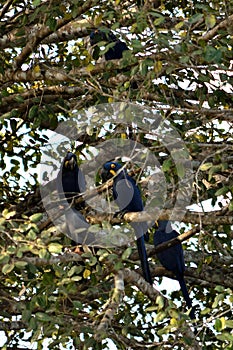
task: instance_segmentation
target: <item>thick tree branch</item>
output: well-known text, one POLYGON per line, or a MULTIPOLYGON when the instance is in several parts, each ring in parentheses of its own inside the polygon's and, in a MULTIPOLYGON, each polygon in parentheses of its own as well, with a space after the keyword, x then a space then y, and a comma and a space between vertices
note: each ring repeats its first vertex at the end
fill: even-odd
MULTIPOLYGON (((32 34, 28 42, 19 55, 15 58, 13 66, 13 70, 16 71, 26 60, 35 49, 38 45, 44 39, 53 33, 53 30, 46 26, 45 26, 40 29, 35 32, 37 33, 32 33, 32 34)), ((82 6, 80 6, 77 12, 75 17, 77 18, 78 17, 96 4, 98 2, 95 0, 88 0, 84 2, 82 6)), ((57 30, 61 28, 71 21, 69 17, 66 18, 57 20, 57 30)))
MULTIPOLYGON (((178 221, 182 215, 182 222, 187 223, 207 225, 218 225, 229 224, 229 225, 233 224, 233 218, 231 215, 227 215, 221 211, 208 212, 204 213, 195 212, 191 211, 184 214, 184 210, 176 211, 178 221)), ((158 214, 156 213, 153 214, 145 212, 133 213, 128 213, 124 215, 124 221, 129 222, 142 222, 146 221, 151 222, 159 220, 170 220, 172 213, 174 222, 176 220, 174 214, 172 210, 163 210, 163 213, 159 213, 158 209, 158 214)), ((88 221, 92 224, 100 224, 104 221, 107 221, 113 224, 118 224, 122 222, 122 219, 117 218, 113 218, 112 216, 105 214, 98 214, 98 216, 88 216, 88 221)))
MULTIPOLYGON (((87 37, 91 29, 88 21, 78 19, 71 22, 58 29, 56 32, 53 32, 49 35, 41 40, 41 44, 45 44, 56 43, 62 42, 70 40, 76 40, 79 38, 87 37)), ((39 23, 33 26, 29 26, 25 28, 26 35, 19 37, 17 34, 18 30, 16 29, 0 38, 0 48, 2 49, 20 46, 24 46, 29 40, 32 32, 38 31, 43 28, 39 23)))
POLYGON ((211 40, 214 36, 218 34, 220 29, 230 27, 228 28, 232 27, 233 23, 233 15, 231 15, 224 20, 219 23, 214 27, 208 31, 207 32, 207 33, 203 35, 198 39, 206 41, 211 40))

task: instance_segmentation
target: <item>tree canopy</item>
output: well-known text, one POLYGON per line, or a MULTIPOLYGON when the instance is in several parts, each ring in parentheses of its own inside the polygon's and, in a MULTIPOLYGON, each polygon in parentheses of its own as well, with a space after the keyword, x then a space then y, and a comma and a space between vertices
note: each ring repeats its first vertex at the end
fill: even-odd
MULTIPOLYGON (((50 0, 6 0, 0 4, 0 85, 1 184, 0 191, 1 214, 0 219, 0 340, 3 349, 20 349, 24 348, 49 349, 233 349, 232 293, 233 284, 232 217, 233 204, 232 195, 233 142, 232 133, 233 110, 232 89, 232 50, 233 20, 232 3, 221 0, 142 1, 50 0), (97 251, 87 246, 83 255, 74 253, 71 240, 52 220, 43 199, 43 192, 49 195, 49 209, 56 191, 54 178, 46 175, 43 154, 55 163, 47 162, 56 174, 64 152, 64 144, 52 144, 54 132, 61 137, 67 136, 69 145, 92 180, 86 195, 88 205, 83 212, 95 233, 116 227, 116 234, 120 234, 130 220, 137 220, 133 214, 126 214, 120 219, 95 208, 100 204, 95 198, 94 187, 102 189, 96 157, 101 152, 101 159, 110 152, 113 143, 120 152, 119 157, 128 159, 128 170, 139 183, 144 201, 150 204, 150 215, 159 208, 158 219, 170 219, 178 225, 186 262, 185 278, 196 309, 196 321, 192 323, 185 309, 181 293, 171 288, 174 275, 161 266, 155 252, 166 248, 168 244, 154 248, 152 239, 154 228, 150 229, 151 237, 147 247, 154 287, 150 286, 143 279, 135 242, 125 243, 119 246, 103 247, 97 251), (96 29, 110 31, 129 48, 119 60, 105 60, 104 55, 113 44, 102 41, 96 44, 99 48, 97 58, 93 53, 89 37, 96 29), (132 141, 155 158, 159 170, 151 179, 150 164, 146 168, 146 157, 134 158, 139 148, 129 155, 125 150, 132 141), (162 292, 157 289, 164 276, 172 280, 162 292)), ((61 208, 55 206, 56 215, 60 215, 61 208)))

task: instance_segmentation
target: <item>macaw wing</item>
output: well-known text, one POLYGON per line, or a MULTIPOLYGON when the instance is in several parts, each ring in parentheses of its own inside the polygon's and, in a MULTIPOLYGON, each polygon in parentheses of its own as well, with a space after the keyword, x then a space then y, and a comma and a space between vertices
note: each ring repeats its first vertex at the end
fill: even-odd
MULTIPOLYGON (((129 208, 134 196, 134 187, 132 183, 130 182, 125 178, 119 180, 114 184, 113 191, 113 195, 116 202, 120 210, 130 211, 129 208)), ((136 210, 131 210, 134 211, 136 210)))
POLYGON ((94 243, 95 239, 94 235, 92 233, 88 232, 88 228, 90 227, 89 223, 86 221, 84 217, 80 212, 73 208, 69 208, 65 214, 66 220, 67 231, 66 234, 73 240, 78 244, 81 244, 90 245, 94 243))
MULTIPOLYGON (((161 263, 166 269, 174 272, 177 276, 178 277, 179 275, 183 275, 185 268, 184 260, 183 251, 181 243, 179 243, 166 249, 156 254, 158 258, 161 263)), ((174 230, 168 233, 165 232, 160 230, 157 230, 154 235, 154 243, 155 247, 160 244, 167 241, 172 239, 178 236, 178 233, 174 230)))

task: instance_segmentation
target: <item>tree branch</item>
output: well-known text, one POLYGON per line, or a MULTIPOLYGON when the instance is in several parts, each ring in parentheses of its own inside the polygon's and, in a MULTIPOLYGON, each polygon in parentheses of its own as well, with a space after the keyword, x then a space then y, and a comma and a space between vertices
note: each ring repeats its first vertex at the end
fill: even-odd
POLYGON ((124 293, 124 287, 123 272, 121 271, 117 271, 119 272, 115 274, 114 281, 115 287, 113 293, 113 294, 107 305, 107 308, 101 321, 97 328, 97 331, 94 337, 97 341, 99 341, 106 336, 106 333, 110 325, 115 313, 117 312, 117 309, 122 301, 124 293))
POLYGON ((225 28, 230 27, 228 28, 232 27, 233 23, 233 15, 231 15, 224 20, 219 23, 205 34, 200 37, 199 40, 199 41, 202 40, 207 41, 213 38, 219 31, 219 29, 225 28))
POLYGON ((155 301, 157 297, 161 297, 164 299, 164 303, 166 307, 167 305, 167 301, 165 297, 158 291, 151 286, 148 282, 146 282, 144 278, 135 271, 128 268, 124 268, 126 269, 123 269, 125 283, 129 283, 138 287, 138 288, 143 294, 147 295, 150 300, 154 302, 156 302, 155 301))
MULTIPOLYGON (((20 54, 15 58, 13 66, 13 70, 16 71, 25 61, 35 49, 38 45, 40 43, 47 37, 53 33, 53 30, 46 26, 40 28, 36 33, 32 33, 31 37, 26 45, 22 50, 20 54)), ((84 2, 82 6, 80 6, 75 16, 76 18, 78 17, 96 4, 98 2, 95 0, 88 0, 84 2)), ((68 15, 67 18, 57 20, 57 30, 61 28, 71 21, 68 15)))
POLYGON ((2 19, 5 14, 8 10, 14 1, 15 0, 8 0, 3 7, 0 13, 0 19, 2 19))
MULTIPOLYGON (((200 224, 200 221, 204 225, 221 225, 225 224, 232 225, 233 223, 233 217, 229 214, 230 215, 223 214, 221 210, 219 211, 205 212, 207 213, 188 211, 184 214, 184 210, 176 210, 176 214, 178 219, 182 215, 182 222, 196 224, 200 224)), ((156 214, 156 207, 155 209, 155 214, 148 213, 145 211, 141 212, 137 212, 127 213, 124 215, 123 220, 127 222, 151 222, 159 220, 170 220, 172 214, 173 218, 172 221, 176 221, 173 211, 168 209, 163 211, 161 214, 156 214)), ((97 216, 86 216, 90 224, 100 224, 104 221, 108 221, 112 224, 118 224, 122 222, 122 219, 117 218, 113 218, 113 215, 105 214, 102 213, 97 216)))
POLYGON ((7 331, 16 330, 20 330, 25 328, 26 327, 24 323, 20 321, 15 321, 7 322, 3 321, 5 322, 0 322, 0 330, 7 331))

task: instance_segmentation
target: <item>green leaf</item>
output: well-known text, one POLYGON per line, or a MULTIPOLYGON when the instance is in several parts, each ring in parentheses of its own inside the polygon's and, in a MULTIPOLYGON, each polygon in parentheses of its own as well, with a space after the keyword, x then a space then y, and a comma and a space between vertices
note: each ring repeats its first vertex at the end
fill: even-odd
POLYGON ((155 305, 153 306, 151 306, 147 307, 145 311, 148 312, 150 312, 157 311, 158 307, 155 305))
POLYGON ((38 321, 45 322, 49 322, 53 320, 53 318, 47 314, 42 312, 37 312, 36 314, 36 318, 38 321))
POLYGON ((183 178, 185 175, 185 168, 182 162, 176 162, 176 166, 177 174, 179 177, 179 178, 183 178))
POLYGON ((30 320, 31 316, 31 311, 27 309, 24 309, 22 312, 22 319, 24 322, 28 322, 30 320))
POLYGON ((38 112, 38 107, 37 105, 33 105, 30 109, 29 111, 28 118, 31 120, 35 118, 37 116, 38 112))
POLYGON ((82 276, 74 276, 70 279, 75 282, 80 282, 78 281, 82 280, 82 276))
POLYGON ((208 170, 209 169, 213 166, 213 163, 209 162, 208 164, 208 162, 203 164, 199 167, 199 170, 204 171, 208 170))
POLYGON ((220 319, 216 319, 215 321, 215 325, 214 326, 217 331, 221 331, 222 327, 222 323, 220 319))
POLYGON ((164 307, 164 299, 160 294, 156 299, 156 304, 158 304, 158 308, 161 309, 164 307))
POLYGON ((117 261, 119 262, 115 263, 114 268, 115 270, 119 270, 123 268, 123 265, 121 261, 117 261))
POLYGON ((10 258, 10 256, 6 254, 1 254, 0 257, 0 264, 7 264, 9 262, 10 258))
POLYGON ((209 182, 212 178, 213 174, 218 172, 221 171, 221 165, 214 165, 209 169, 208 180, 209 182))
POLYGON ((171 169, 172 165, 172 160, 170 159, 168 159, 164 161, 162 166, 162 170, 165 172, 171 169))
POLYGON ((233 328, 233 320, 226 320, 225 323, 226 327, 231 328, 233 328))
POLYGON ((2 217, 0 217, 0 226, 4 226, 5 222, 6 224, 6 219, 2 217))
POLYGON ((142 48, 142 44, 140 40, 132 39, 131 41, 132 47, 138 50, 141 50, 142 48))
POLYGON ((140 62, 140 70, 141 74, 145 76, 148 73, 149 67, 153 67, 154 66, 154 62, 150 59, 144 59, 144 60, 140 62))
POLYGON ((155 323, 163 321, 165 317, 166 319, 167 315, 164 311, 160 311, 162 312, 158 312, 154 319, 154 321, 155 323))
POLYGON ((67 276, 70 277, 71 277, 75 274, 79 274, 81 271, 82 273, 82 271, 84 267, 82 266, 73 266, 68 272, 67 276))
POLYGON ((74 301, 72 302, 75 308, 81 310, 83 309, 83 304, 79 301, 74 301))
MULTIPOLYGON (((231 333, 224 332, 221 334, 219 334, 215 337, 218 339, 224 342, 225 343, 226 341, 233 342, 233 335, 229 334, 231 333)), ((233 348, 226 348, 230 350, 231 349, 233 348)))
POLYGON ((46 24, 49 28, 50 30, 55 31, 57 26, 57 22, 55 18, 53 18, 49 17, 46 22, 46 24))
POLYGON ((196 13, 196 14, 192 16, 189 20, 190 23, 193 24, 200 21, 201 19, 202 21, 203 16, 204 15, 200 13, 196 13))
POLYGON ((210 308, 206 308, 200 312, 202 313, 200 314, 204 315, 208 314, 212 311, 211 310, 210 308))
POLYGON ((39 221, 43 218, 43 213, 37 213, 32 215, 29 217, 29 220, 34 223, 38 222, 39 221))
POLYGON ((228 191, 229 193, 229 187, 227 186, 225 186, 219 189, 215 192, 215 196, 218 196, 226 194, 228 191))
POLYGON ((39 6, 41 2, 41 0, 33 0, 32 5, 35 7, 39 6))
POLYGON ((212 308, 215 308, 219 306, 219 302, 223 300, 224 300, 225 296, 224 294, 219 294, 215 297, 214 302, 212 305, 212 308))
POLYGON ((2 267, 2 270, 3 274, 8 274, 14 269, 14 265, 12 262, 11 264, 7 264, 2 267))
POLYGON ((41 259, 49 259, 50 256, 47 250, 48 249, 43 248, 41 249, 40 249, 38 254, 41 259))
POLYGON ((16 211, 10 211, 9 213, 8 209, 4 209, 2 213, 2 214, 5 219, 9 219, 15 215, 16 213, 16 211))
POLYGON ((207 62, 212 62, 219 63, 221 61, 222 55, 221 51, 218 49, 213 48, 215 47, 210 46, 206 46, 204 54, 204 57, 207 62))
POLYGON ((216 23, 216 17, 212 14, 208 14, 205 18, 205 23, 207 27, 207 29, 210 29, 214 27, 216 23))
POLYGON ((31 317, 29 320, 29 328, 33 330, 36 330, 37 329, 37 325, 36 318, 35 317, 31 317))
POLYGON ((30 229, 27 235, 27 237, 28 239, 33 241, 34 240, 37 238, 37 235, 35 231, 36 230, 30 229))
POLYGON ((132 252, 132 248, 130 247, 129 247, 123 252, 122 256, 122 260, 128 259, 132 252))
POLYGON ((89 260, 89 264, 90 266, 94 266, 97 262, 97 258, 95 256, 91 256, 89 260))
POLYGON ((49 243, 48 249, 50 253, 59 254, 62 252, 63 246, 61 244, 57 243, 51 243, 50 245, 49 243))
POLYGON ((159 26, 161 24, 165 21, 165 18, 162 16, 158 17, 158 18, 153 21, 155 22, 153 22, 155 26, 159 26))
POLYGON ((16 263, 15 261, 15 266, 20 269, 22 269, 26 267, 28 263, 24 261, 17 261, 16 263))
POLYGON ((229 209, 228 207, 229 211, 233 211, 233 201, 231 201, 229 205, 229 209))

